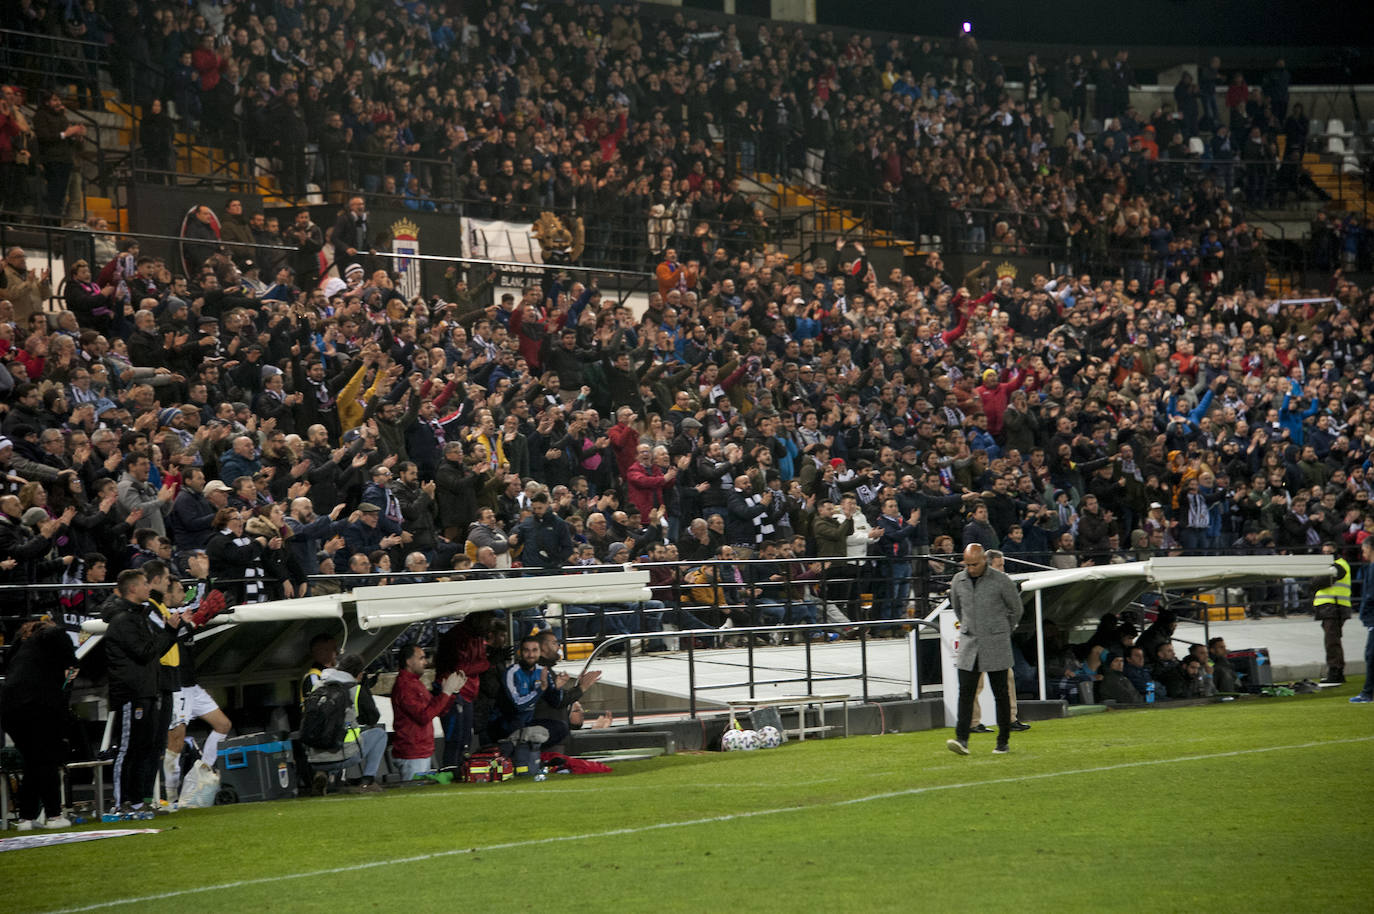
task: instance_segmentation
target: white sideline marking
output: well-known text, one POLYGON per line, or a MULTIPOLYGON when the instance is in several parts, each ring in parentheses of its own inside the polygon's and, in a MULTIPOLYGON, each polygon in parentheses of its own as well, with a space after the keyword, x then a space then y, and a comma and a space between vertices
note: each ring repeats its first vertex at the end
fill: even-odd
POLYGON ((1320 741, 1117 764, 984 780, 913 788, 818 804, 782 807, 569 835, 554 836, 365 862, 343 866, 182 889, 173 891, 99 902, 89 905, 52 910, 48 914, 69 914, 292 880, 310 878, 485 852, 646 833, 656 831, 755 818, 793 812, 841 807, 876 801, 958 789, 1034 781, 1066 776, 1097 773, 1136 768, 1373 741, 1374 736, 1320 741))

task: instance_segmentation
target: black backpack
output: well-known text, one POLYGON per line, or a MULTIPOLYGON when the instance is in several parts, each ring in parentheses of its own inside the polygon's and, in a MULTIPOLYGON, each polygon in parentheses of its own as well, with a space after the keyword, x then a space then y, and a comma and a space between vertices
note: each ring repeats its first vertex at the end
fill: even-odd
POLYGON ((338 752, 342 749, 345 737, 347 713, 350 703, 350 687, 340 682, 326 681, 321 683, 304 698, 299 741, 310 749, 338 752))

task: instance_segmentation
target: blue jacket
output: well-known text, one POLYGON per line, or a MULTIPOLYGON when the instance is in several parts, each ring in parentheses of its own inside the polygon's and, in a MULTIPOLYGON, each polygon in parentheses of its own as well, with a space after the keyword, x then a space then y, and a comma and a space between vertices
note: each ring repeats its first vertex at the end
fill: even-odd
POLYGON ((516 662, 507 668, 502 677, 502 687, 497 697, 493 718, 502 734, 508 734, 529 724, 533 718, 536 705, 542 698, 554 708, 562 704, 562 690, 553 685, 553 671, 538 665, 528 671, 516 662), (542 673, 548 677, 546 686, 541 686, 539 680, 542 673))
POLYGON ((173 540, 179 549, 203 548, 213 532, 212 522, 217 510, 206 499, 202 493, 198 493, 188 487, 183 487, 174 501, 171 513, 166 522, 173 540))
POLYGON ((1357 611, 1360 622, 1367 628, 1374 628, 1374 563, 1366 563, 1363 567, 1361 579, 1361 596, 1357 611))
POLYGON ((320 515, 308 524, 304 524, 294 517, 287 516, 285 522, 294 535, 286 542, 306 575, 318 574, 319 569, 318 550, 323 543, 337 533, 342 535, 349 524, 346 520, 334 521, 327 515, 320 515))
POLYGON ((1294 380, 1290 391, 1284 396, 1279 414, 1279 421, 1281 426, 1289 431, 1291 441, 1300 447, 1304 444, 1304 421, 1316 415, 1318 411, 1318 403, 1315 397, 1308 410, 1300 414, 1296 409, 1290 409, 1290 402, 1295 396, 1300 397, 1302 393, 1302 387, 1294 380))
POLYGON ((261 468, 261 463, 256 459, 246 459, 232 451, 228 451, 220 460, 221 480, 228 484, 232 485, 235 479, 245 476, 253 477, 261 468))
POLYGON ((886 515, 880 515, 874 524, 884 532, 875 545, 877 553, 884 556, 898 558, 910 556, 912 542, 920 535, 920 526, 907 523, 903 517, 893 518, 886 515))
POLYGON ((352 555, 358 553, 369 555, 373 552, 381 549, 381 540, 387 535, 380 526, 371 527, 360 521, 347 524, 342 532, 345 540, 345 547, 341 555, 335 554, 336 570, 346 569, 348 558, 352 555))
POLYGON ((572 552, 572 541, 569 525, 549 509, 541 518, 533 514, 518 525, 514 531, 519 537, 517 543, 521 550, 520 557, 524 567, 557 570, 566 563, 572 552))

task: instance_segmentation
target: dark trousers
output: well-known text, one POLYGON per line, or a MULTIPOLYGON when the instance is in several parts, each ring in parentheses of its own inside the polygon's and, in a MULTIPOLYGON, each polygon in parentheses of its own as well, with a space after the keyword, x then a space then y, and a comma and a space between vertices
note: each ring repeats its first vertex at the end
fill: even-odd
POLYGON ((69 162, 48 162, 43 165, 46 187, 45 202, 48 214, 61 217, 64 213, 64 207, 67 195, 68 183, 74 166, 69 162))
POLYGON ((49 820, 62 815, 60 793, 60 771, 65 755, 65 748, 62 738, 62 726, 47 712, 10 712, 4 719, 4 727, 23 758, 23 779, 16 797, 21 819, 34 820, 45 809, 49 820))
POLYGON ((1360 693, 1367 697, 1374 697, 1374 627, 1368 627, 1365 649, 1366 676, 1364 685, 1360 693))
POLYGON ((160 750, 158 743, 159 734, 165 742, 165 731, 158 734, 157 698, 142 698, 123 701, 112 710, 116 717, 113 732, 117 747, 112 773, 116 805, 140 803, 152 797, 160 750))
MULTIPOLYGON (((570 726, 566 720, 542 718, 536 718, 516 729, 527 727, 541 727, 548 731, 549 736, 543 747, 555 747, 565 742, 571 731, 570 726)), ((498 743, 509 742, 510 735, 516 731, 507 729, 498 718, 491 726, 492 741, 498 743)))
POLYGON ((1342 641, 1342 630, 1345 619, 1337 618, 1326 618, 1321 620, 1324 636, 1324 643, 1328 673, 1343 673, 1344 665, 1344 657, 1342 641))
POLYGON ((858 563, 837 562, 830 564, 825 570, 822 577, 824 598, 838 607, 852 619, 858 618, 858 604, 860 589, 858 577, 861 567, 858 563))
POLYGON ((998 745, 1008 744, 1011 724, 1010 696, 1005 670, 980 670, 976 662, 972 671, 958 669, 958 683, 959 687, 956 738, 967 743, 971 726, 972 712, 980 678, 983 672, 989 673, 989 684, 994 696, 998 729, 998 745))
POLYGON ((161 771, 161 764, 166 742, 166 734, 170 730, 174 699, 174 692, 164 691, 158 695, 157 709, 154 718, 155 724, 154 747, 143 763, 145 767, 140 776, 143 783, 147 783, 151 791, 161 771))
POLYGON ((450 708, 441 718, 444 736, 442 767, 448 768, 457 766, 461 764, 471 743, 473 731, 473 703, 460 697, 456 696, 450 708))

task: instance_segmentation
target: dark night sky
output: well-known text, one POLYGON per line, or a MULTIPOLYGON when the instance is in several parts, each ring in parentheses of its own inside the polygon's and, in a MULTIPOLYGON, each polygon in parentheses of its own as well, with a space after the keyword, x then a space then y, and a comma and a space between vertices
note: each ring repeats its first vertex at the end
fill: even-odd
POLYGON ((1261 0, 1085 0, 883 0, 818 0, 818 19, 824 23, 871 29, 891 29, 912 33, 950 36, 965 19, 973 22, 975 35, 991 41, 1034 41, 1134 46, 1151 45, 1209 46, 1266 45, 1309 46, 1328 45, 1374 46, 1374 18, 1363 3, 1311 0, 1304 2, 1261 0))

